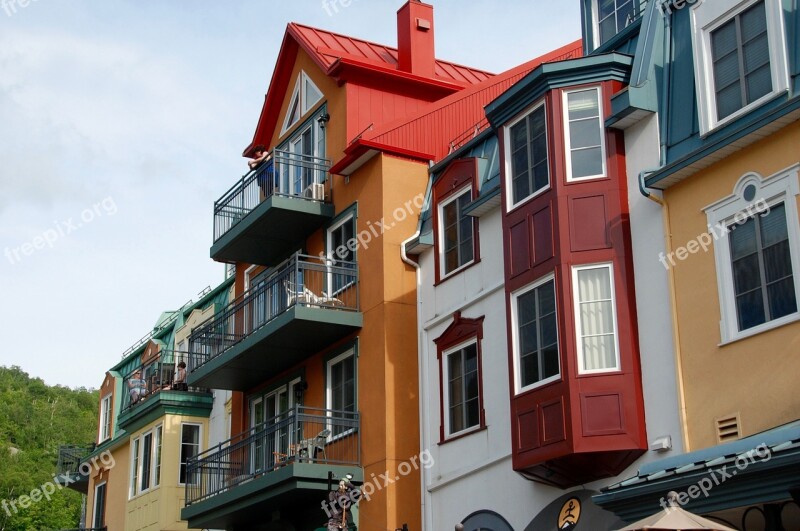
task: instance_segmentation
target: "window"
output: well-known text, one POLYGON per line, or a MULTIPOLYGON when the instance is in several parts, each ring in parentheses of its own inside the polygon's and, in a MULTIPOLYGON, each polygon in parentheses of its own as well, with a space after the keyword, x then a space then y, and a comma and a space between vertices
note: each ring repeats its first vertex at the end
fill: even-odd
POLYGON ((546 116, 544 104, 540 103, 532 112, 510 125, 507 136, 508 154, 510 162, 510 179, 506 182, 509 198, 509 210, 526 199, 535 195, 549 186, 548 150, 546 128, 546 116))
POLYGON ((155 431, 155 435, 154 444, 155 452, 154 475, 153 486, 160 486, 161 472, 162 450, 163 426, 158 426, 155 431))
POLYGON ((512 295, 512 313, 515 357, 516 387, 519 392, 556 380, 560 377, 560 366, 554 277, 551 275, 512 295))
POLYGON ((566 163, 568 181, 579 180, 601 177, 605 176, 605 151, 604 128, 601 110, 601 94, 599 86, 587 89, 572 91, 565 91, 563 95, 566 163))
POLYGON ((328 283, 329 291, 332 296, 344 290, 355 282, 356 255, 355 250, 357 241, 355 239, 355 218, 354 214, 349 214, 329 228, 327 234, 327 244, 329 264, 328 283))
MULTIPOLYGON (((327 399, 328 409, 335 411, 337 417, 352 418, 348 414, 357 412, 356 397, 357 384, 356 361, 354 350, 350 349, 327 362, 327 399)), ((340 425, 333 425, 331 431, 334 436, 343 434, 352 428, 348 426, 340 425)))
POLYGON ((800 236, 798 228, 797 198, 800 194, 798 171, 800 165, 795 165, 765 179, 754 173, 743 176, 734 188, 733 194, 705 208, 708 222, 714 232, 715 240, 714 249, 720 300, 722 342, 729 342, 759 333, 799 319, 798 304, 800 289, 796 273, 800 270, 800 236))
POLYGON ((105 516, 106 494, 106 481, 95 486, 94 504, 92 522, 92 527, 95 529, 105 528, 105 516))
POLYGON ((200 425, 192 424, 181 424, 181 440, 180 457, 179 480, 179 484, 194 483, 195 478, 187 478, 187 464, 189 459, 198 455, 200 450, 200 425))
POLYGON ((611 264, 573 267, 573 286, 575 301, 575 313, 579 372, 584 374, 589 373, 615 371, 620 369, 613 276, 613 268, 611 264))
POLYGON ((281 131, 281 135, 289 129, 296 123, 322 99, 323 95, 319 88, 315 85, 309 76, 305 72, 301 71, 296 82, 284 122, 281 131))
POLYGON ((133 497, 147 491, 152 487, 156 487, 160 484, 161 450, 161 442, 163 431, 163 426, 159 425, 154 430, 147 432, 131 441, 131 477, 129 497, 133 497))
POLYGON ((772 206, 769 212, 750 217, 740 226, 731 226, 729 232, 735 301, 738 329, 742 331, 797 312, 797 300, 791 258, 785 205, 780 203, 772 206))
POLYGON ((595 27, 595 48, 606 42, 631 23, 635 17, 635 2, 632 0, 593 0, 595 27))
POLYGON ((132 441, 131 464, 131 472, 130 477, 131 479, 129 497, 133 497, 137 494, 137 490, 140 467, 139 466, 140 458, 139 460, 140 448, 140 439, 137 438, 132 441))
POLYGON ((144 492, 150 488, 152 457, 152 442, 153 438, 152 433, 148 433, 143 436, 142 441, 141 474, 140 472, 140 492, 144 492))
POLYGON ((443 274, 447 275, 473 262, 475 253, 474 244, 474 217, 464 214, 464 209, 471 201, 471 189, 466 189, 439 205, 440 239, 442 244, 441 259, 443 274))
POLYGON ((692 9, 693 38, 701 133, 705 134, 720 125, 734 119, 749 108, 765 101, 774 95, 787 89, 788 81, 785 38, 783 28, 781 3, 777 0, 720 0, 716 2, 698 2, 692 9))
POLYGON ((446 434, 448 436, 479 426, 481 409, 479 387, 478 354, 477 343, 474 339, 471 343, 457 347, 445 353, 445 358, 443 380, 446 386, 444 395, 445 403, 445 411, 447 411, 446 434))
POLYGON ((111 437, 111 425, 112 419, 111 412, 112 406, 111 402, 112 396, 108 395, 103 398, 101 404, 100 436, 98 443, 99 442, 103 442, 111 437))

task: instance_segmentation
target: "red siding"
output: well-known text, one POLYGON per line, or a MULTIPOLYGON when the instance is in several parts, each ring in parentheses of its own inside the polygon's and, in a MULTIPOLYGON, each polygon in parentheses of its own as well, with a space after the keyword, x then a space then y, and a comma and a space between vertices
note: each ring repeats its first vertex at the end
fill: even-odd
MULTIPOLYGON (((561 377, 559 381, 516 395, 513 369, 510 375, 514 468, 533 479, 565 488, 619 473, 647 449, 637 336, 623 139, 622 133, 606 130, 607 177, 588 181, 567 183, 562 118, 562 92, 558 90, 546 95, 545 102, 548 119, 548 144, 551 172, 550 189, 504 216, 510 367, 514 366, 511 322, 511 293, 549 274, 554 273, 556 286, 561 377), (613 263, 621 371, 579 375, 578 367, 572 266, 596 263, 613 263)), ((605 114, 610 110, 609 96, 622 87, 617 83, 602 83, 605 114)))

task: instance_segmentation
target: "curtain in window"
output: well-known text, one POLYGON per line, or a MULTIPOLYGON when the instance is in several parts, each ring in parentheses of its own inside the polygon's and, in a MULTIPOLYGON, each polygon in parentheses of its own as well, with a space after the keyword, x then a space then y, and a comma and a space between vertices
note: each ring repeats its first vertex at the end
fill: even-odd
POLYGON ((616 352, 613 307, 610 274, 610 269, 606 267, 578 270, 579 309, 580 315, 580 340, 582 345, 584 370, 599 370, 616 368, 616 352))

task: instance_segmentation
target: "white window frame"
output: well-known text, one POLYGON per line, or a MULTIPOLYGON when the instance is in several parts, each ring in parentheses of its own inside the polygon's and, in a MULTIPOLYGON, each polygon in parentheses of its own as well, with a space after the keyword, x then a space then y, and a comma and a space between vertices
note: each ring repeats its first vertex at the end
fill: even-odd
POLYGON ((442 352, 442 385, 443 409, 444 417, 442 421, 444 425, 445 439, 456 436, 460 436, 481 429, 480 412, 482 408, 481 391, 482 384, 480 370, 478 370, 478 397, 479 419, 476 425, 454 432, 450 432, 450 415, 449 370, 448 356, 460 351, 473 344, 476 346, 476 354, 479 367, 480 365, 480 351, 477 337, 473 336, 465 341, 442 352))
MULTIPOLYGON (((325 386, 325 407, 329 412, 333 411, 332 374, 332 366, 350 357, 353 357, 354 371, 354 383, 355 411, 351 412, 355 415, 358 411, 358 369, 355 346, 349 348, 340 354, 326 361, 325 368, 326 373, 325 386)), ((355 432, 355 429, 348 429, 339 434, 333 435, 333 426, 330 425, 331 433, 328 439, 329 442, 349 435, 355 432)), ((328 413, 329 418, 332 415, 328 413)))
MULTIPOLYGON (((475 238, 476 234, 474 218, 471 218, 473 230, 472 231, 472 238, 473 256, 471 260, 461 265, 449 272, 446 272, 445 241, 444 226, 444 208, 457 200, 467 192, 470 196, 470 200, 472 200, 472 187, 471 183, 460 189, 438 205, 438 218, 439 251, 440 277, 441 280, 454 275, 474 263, 476 258, 475 245, 475 238)), ((460 241, 458 244, 460 250, 460 241)), ((459 219, 456 223, 460 223, 459 219)))
POLYGON ((733 121, 781 93, 787 91, 789 87, 788 81, 789 77, 782 8, 779 0, 764 0, 766 17, 773 91, 767 94, 721 120, 717 119, 713 72, 713 61, 711 43, 711 33, 734 17, 759 2, 761 0, 715 0, 698 2, 691 9, 692 40, 700 131, 701 135, 706 135, 721 126, 733 121))
POLYGON ((131 467, 129 497, 131 499, 159 488, 161 484, 160 477, 158 483, 155 483, 157 440, 156 434, 160 428, 163 439, 163 424, 158 424, 132 438, 130 442, 131 462, 131 467), (150 450, 151 454, 149 484, 146 489, 141 489, 141 481, 143 469, 144 441, 147 435, 151 436, 150 450), (134 461, 136 464, 136 472, 134 475, 134 461), (137 448, 136 452, 133 448, 137 448))
POLYGON ((576 352, 578 359, 578 371, 579 375, 597 374, 604 373, 621 372, 621 364, 619 342, 619 330, 617 316, 617 310, 613 263, 609 262, 604 263, 584 264, 572 267, 573 299, 574 313, 576 336, 576 352), (601 369, 586 369, 585 364, 583 346, 583 335, 580 308, 580 289, 578 279, 579 272, 585 270, 590 270, 593 269, 604 269, 608 270, 610 282, 612 314, 613 323, 615 358, 615 366, 601 369))
POLYGON ((163 461, 163 425, 159 424, 153 428, 153 455, 152 488, 158 488, 161 484, 161 472, 163 461))
POLYGON ((98 437, 98 444, 103 442, 111 438, 113 426, 113 420, 111 416, 112 412, 112 394, 106 394, 101 401, 101 413, 98 437))
POLYGON ((566 177, 567 182, 581 182, 596 179, 606 178, 608 173, 607 162, 606 132, 604 124, 604 103, 602 87, 598 85, 578 88, 570 90, 563 90, 562 95, 563 129, 566 177), (570 137, 570 127, 568 101, 569 94, 592 91, 593 89, 596 93, 598 106, 598 118, 600 130, 600 141, 602 170, 600 174, 578 177, 573 177, 572 172, 572 167, 570 137))
POLYGON ((280 135, 281 136, 298 123, 302 121, 303 117, 319 102, 325 99, 324 94, 307 74, 301 70, 296 80, 289 103, 281 130, 280 135), (308 82, 320 93, 321 97, 314 101, 308 101, 305 87, 308 82), (297 120, 291 121, 291 110, 295 99, 298 99, 299 115, 297 120))
MULTIPOLYGON (((94 491, 94 495, 91 519, 91 525, 94 527, 97 522, 97 492, 101 487, 105 487, 105 490, 103 504, 103 511, 105 514, 105 509, 107 505, 108 492, 107 481, 101 481, 95 485, 94 491)), ((104 523, 104 517, 103 520, 101 523, 104 523)))
POLYGON ((135 437, 130 439, 130 463, 129 486, 129 499, 135 498, 138 494, 138 487, 140 479, 139 475, 140 465, 140 460, 141 442, 139 437, 135 437))
POLYGON ((800 162, 765 178, 754 172, 750 172, 742 176, 734 187, 733 194, 718 201, 704 208, 708 224, 715 230, 714 253, 720 309, 720 325, 721 345, 749 337, 800 320, 800 231, 798 217, 797 199, 800 194, 800 162), (738 327, 729 235, 717 236, 719 223, 727 226, 743 218, 748 219, 753 216, 747 213, 748 206, 753 211, 753 205, 762 199, 770 207, 782 202, 785 207, 791 261, 795 280, 795 293, 799 308, 797 312, 782 317, 742 331, 738 327), (755 199, 748 203, 742 196, 747 185, 755 185, 757 190, 755 199))
POLYGON ((532 105, 503 127, 504 143, 504 152, 506 199, 506 211, 510 212, 515 209, 551 189, 553 176, 552 171, 552 165, 549 141, 549 136, 550 132, 549 128, 548 113, 545 103, 545 99, 543 98, 532 105), (547 155, 548 179, 548 184, 516 202, 514 202, 513 178, 513 166, 511 156, 511 129, 520 122, 526 119, 531 114, 540 108, 544 106, 545 135, 545 147, 547 155))
MULTIPOLYGON (((336 250, 333 246, 332 234, 341 227, 346 223, 353 222, 353 240, 358 236, 356 221, 355 212, 351 212, 343 217, 325 230, 326 246, 327 250, 326 257, 327 265, 336 266, 339 260, 336 250)), ((333 269, 327 268, 326 278, 327 296, 334 297, 338 294, 350 288, 356 281, 347 283, 335 290, 333 288, 333 269)), ((358 248, 352 252, 353 256, 353 261, 356 265, 354 271, 357 271, 357 254, 358 248)), ((342 245, 348 246, 349 240, 342 245)))
MULTIPOLYGON (((592 13, 593 43, 593 50, 605 43, 600 42, 600 30, 599 7, 599 0, 591 0, 592 13)), ((640 0, 631 0, 633 9, 634 19, 636 21, 637 12, 639 9, 638 5, 640 0)), ((615 34, 616 35, 629 26, 631 24, 627 24, 624 28, 620 29, 618 28, 615 34)), ((616 20, 616 16, 617 8, 614 11, 615 22, 616 20)))
MULTIPOLYGON (((184 486, 187 484, 180 482, 180 471, 182 463, 183 429, 185 425, 198 426, 198 443, 197 456, 203 452, 203 424, 191 422, 180 422, 179 440, 178 443, 179 444, 178 453, 178 466, 177 470, 178 478, 178 486, 184 486)), ((188 465, 187 467, 187 478, 188 476, 188 465)))
POLYGON ((515 394, 520 394, 544 386, 562 379, 563 368, 561 364, 561 350, 563 346, 559 335, 558 316, 559 307, 558 302, 558 291, 554 273, 550 273, 519 289, 511 294, 511 314, 514 375, 515 394), (519 336, 518 307, 518 301, 519 297, 551 281, 554 281, 554 299, 556 319, 556 335, 558 339, 558 353, 559 370, 557 374, 542 380, 533 383, 526 386, 521 385, 520 351, 519 336))

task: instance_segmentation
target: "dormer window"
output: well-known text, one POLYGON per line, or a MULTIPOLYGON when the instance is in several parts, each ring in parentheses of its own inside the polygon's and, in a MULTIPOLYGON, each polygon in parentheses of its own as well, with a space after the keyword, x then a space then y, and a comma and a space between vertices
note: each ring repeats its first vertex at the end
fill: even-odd
POLYGON ((281 135, 289 129, 295 124, 323 98, 323 94, 306 73, 301 70, 296 82, 281 132, 281 135))
POLYGON ((700 129, 702 135, 739 117, 788 89, 788 80, 785 36, 781 4, 776 0, 719 0, 714 2, 697 3, 692 9, 693 40, 700 129))
POLYGON ((608 41, 633 21, 635 17, 635 4, 633 0, 593 0, 593 5, 595 25, 595 47, 598 47, 608 41))

